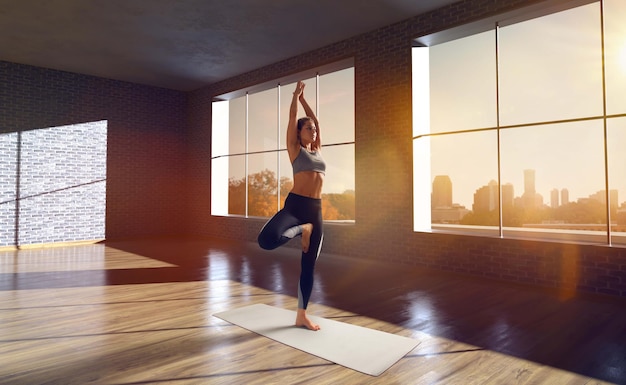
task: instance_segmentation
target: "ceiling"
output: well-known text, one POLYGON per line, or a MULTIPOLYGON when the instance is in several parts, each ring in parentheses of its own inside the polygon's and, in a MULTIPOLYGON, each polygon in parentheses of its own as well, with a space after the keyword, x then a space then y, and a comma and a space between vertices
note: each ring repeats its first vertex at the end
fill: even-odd
POLYGON ((459 0, 167 0, 0 0, 0 60, 184 91, 188 91, 364 33, 452 3, 459 0))

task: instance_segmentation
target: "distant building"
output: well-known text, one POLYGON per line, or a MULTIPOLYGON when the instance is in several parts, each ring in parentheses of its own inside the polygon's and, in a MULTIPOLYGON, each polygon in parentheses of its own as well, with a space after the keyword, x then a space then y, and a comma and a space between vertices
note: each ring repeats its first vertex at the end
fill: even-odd
POLYGON ((528 208, 534 208, 543 206, 543 198, 540 194, 536 193, 535 184, 535 169, 525 169, 524 172, 524 193, 521 200, 523 207, 528 208))
MULTIPOLYGON (((609 190, 609 194, 610 208, 612 212, 616 211, 618 207, 618 190, 614 189, 609 190)), ((603 204, 606 204, 606 190, 600 190, 594 194, 590 195, 589 198, 597 201, 603 204)))
POLYGON ((551 191, 551 197, 550 204, 552 208, 556 208, 559 207, 559 191, 558 189, 554 189, 552 190, 551 191))
POLYGON ((434 223, 441 223, 458 224, 464 216, 470 212, 465 207, 458 204, 453 204, 453 192, 451 178, 447 175, 439 175, 434 178, 432 187, 431 204, 431 221, 434 223))
POLYGON ((434 178, 432 187, 431 208, 445 207, 449 208, 453 206, 452 183, 450 177, 447 175, 439 175, 434 178))
POLYGON ((524 171, 524 195, 529 195, 533 196, 536 192, 535 187, 535 170, 533 169, 527 169, 525 170, 524 171))
POLYGON ((564 188, 562 188, 560 194, 561 192, 561 205, 565 205, 569 203, 569 193, 568 189, 564 188))
POLYGON ((454 224, 458 224, 469 211, 465 207, 458 204, 453 204, 452 207, 445 207, 433 208, 431 211, 431 217, 432 223, 454 224))
POLYGON ((588 196, 588 199, 591 199, 601 203, 604 204, 606 203, 606 199, 605 190, 602 190, 588 196))
POLYGON ((511 183, 507 183, 502 186, 502 204, 503 208, 506 207, 513 207, 514 205, 514 187, 511 183))
POLYGON ((498 186, 497 181, 491 180, 487 186, 484 186, 476 190, 474 194, 474 202, 472 208, 474 212, 485 211, 490 211, 498 209, 498 186))

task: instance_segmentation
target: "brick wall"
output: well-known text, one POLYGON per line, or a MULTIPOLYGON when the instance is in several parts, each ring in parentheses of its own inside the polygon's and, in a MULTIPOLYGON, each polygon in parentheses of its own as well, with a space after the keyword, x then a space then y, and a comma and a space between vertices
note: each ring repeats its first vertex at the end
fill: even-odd
POLYGON ((100 121, 67 126, 51 127, 5 134, 0 141, 0 189, 2 196, 0 207, 0 222, 3 230, 0 234, 0 246, 63 242, 91 239, 103 239, 105 235, 105 208, 107 121, 100 121))
POLYGON ((192 160, 190 164, 190 196, 192 231, 195 235, 253 241, 264 221, 260 220, 210 216, 210 131, 210 107, 211 97, 348 57, 355 57, 355 89, 356 223, 352 226, 328 224, 322 254, 337 254, 414 265, 551 288, 560 291, 564 296, 579 292, 626 296, 626 249, 607 247, 413 232, 411 110, 411 42, 413 38, 541 2, 517 0, 465 0, 424 15, 328 46, 212 85, 190 94, 190 137, 192 160))
MULTIPOLYGON (((186 133, 187 95, 180 92, 5 62, 0 62, 0 144, 13 147, 18 132, 24 137, 48 127, 57 127, 99 121, 107 121, 106 158, 97 160, 106 162, 106 239, 182 234, 186 232, 185 214, 187 209, 185 169, 186 165, 186 133)), ((69 226, 60 211, 42 212, 41 205, 33 205, 29 211, 24 211, 22 220, 30 222, 38 231, 28 235, 28 243, 43 243, 79 239, 95 235, 85 231, 84 226, 69 226), (67 232, 64 239, 57 237, 62 231, 67 232)), ((33 183, 41 185, 37 193, 58 189, 60 173, 69 174, 73 168, 79 174, 84 171, 86 158, 67 157, 61 169, 45 174, 50 165, 51 159, 43 159, 28 166, 28 170, 37 180, 33 183)), ((1 204, 0 210, 6 209, 0 223, 3 233, 15 231, 14 203, 1 204)), ((71 196, 60 197, 60 201, 72 203, 77 212, 91 195, 90 190, 99 186, 94 184, 71 196)), ((2 202, 15 200, 15 192, 14 188, 2 192, 2 202)), ((16 164, 8 157, 6 170, 15 170, 16 164)), ((57 143, 60 149, 67 148, 71 143, 57 143)), ((58 141, 68 140, 69 136, 57 136, 58 141)), ((24 200, 22 207, 27 207, 29 200, 24 200)))
POLYGON ((0 135, 0 246, 6 246, 12 244, 15 238, 14 230, 15 224, 16 207, 14 203, 16 195, 15 182, 17 175, 17 147, 18 133, 6 133, 0 135))

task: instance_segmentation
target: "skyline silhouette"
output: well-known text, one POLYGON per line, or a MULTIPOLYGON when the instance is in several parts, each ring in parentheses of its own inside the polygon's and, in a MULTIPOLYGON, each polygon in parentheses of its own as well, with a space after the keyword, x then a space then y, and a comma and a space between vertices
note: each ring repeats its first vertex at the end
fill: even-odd
MULTIPOLYGON (((432 221, 435 223, 440 222, 453 222, 462 221, 465 216, 471 213, 486 213, 498 210, 500 201, 504 210, 513 209, 521 209, 527 211, 533 211, 546 209, 573 208, 578 206, 570 204, 593 206, 595 211, 598 211, 598 207, 603 207, 605 212, 607 199, 606 190, 600 190, 587 196, 571 198, 567 188, 553 188, 547 200, 541 194, 536 191, 535 182, 535 169, 525 169, 524 174, 524 188, 521 193, 516 193, 515 186, 510 183, 503 184, 500 193, 498 183, 494 180, 475 189, 471 206, 463 205, 454 200, 454 184, 452 178, 448 175, 437 175, 433 180, 431 198, 432 221)), ((612 217, 610 221, 615 222, 618 213, 626 212, 626 202, 619 203, 618 189, 609 190, 609 202, 612 217)))

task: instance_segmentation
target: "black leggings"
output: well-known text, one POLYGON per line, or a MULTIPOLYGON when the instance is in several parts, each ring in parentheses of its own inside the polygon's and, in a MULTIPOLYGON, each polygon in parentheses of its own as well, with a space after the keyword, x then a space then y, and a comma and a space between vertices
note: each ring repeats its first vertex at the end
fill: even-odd
POLYGON ((312 292, 314 277, 314 266, 321 250, 323 238, 323 227, 321 199, 311 198, 295 194, 289 193, 282 209, 271 218, 264 226, 258 236, 258 242, 261 248, 271 250, 283 245, 296 236, 301 235, 302 231, 301 224, 311 223, 313 227, 308 252, 302 252, 301 263, 301 271, 298 289, 298 308, 306 309, 312 292))

